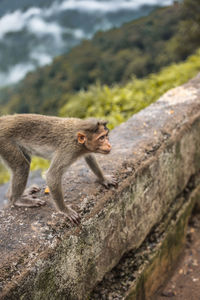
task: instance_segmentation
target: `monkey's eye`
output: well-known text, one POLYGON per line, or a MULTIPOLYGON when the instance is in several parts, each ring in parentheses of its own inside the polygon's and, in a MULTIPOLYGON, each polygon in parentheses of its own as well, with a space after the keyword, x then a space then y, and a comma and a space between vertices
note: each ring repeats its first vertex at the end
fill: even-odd
POLYGON ((99 138, 100 141, 104 141, 105 137, 105 135, 103 135, 100 137, 99 138))

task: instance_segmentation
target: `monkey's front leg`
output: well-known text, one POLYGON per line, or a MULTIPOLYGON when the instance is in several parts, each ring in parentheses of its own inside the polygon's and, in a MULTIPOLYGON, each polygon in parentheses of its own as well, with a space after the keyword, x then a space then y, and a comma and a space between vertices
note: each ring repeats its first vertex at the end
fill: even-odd
POLYGON ((57 166, 55 160, 51 165, 47 173, 46 174, 46 178, 47 184, 50 190, 50 192, 57 208, 60 212, 67 216, 67 217, 71 222, 75 224, 79 224, 80 222, 80 217, 78 213, 69 206, 65 205, 64 200, 62 189, 62 183, 63 167, 58 164, 57 166))
POLYGON ((117 181, 115 177, 111 175, 104 175, 103 172, 98 164, 98 163, 94 155, 90 154, 85 156, 85 159, 88 165, 93 172, 97 177, 99 182, 104 186, 107 188, 109 188, 109 186, 117 186, 117 181))

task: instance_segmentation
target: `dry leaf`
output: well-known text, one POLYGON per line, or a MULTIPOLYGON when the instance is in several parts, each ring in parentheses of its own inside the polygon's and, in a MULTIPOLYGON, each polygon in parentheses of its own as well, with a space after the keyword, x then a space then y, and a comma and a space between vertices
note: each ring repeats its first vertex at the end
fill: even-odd
POLYGON ((49 194, 50 192, 49 188, 47 187, 46 187, 44 192, 45 194, 49 194))

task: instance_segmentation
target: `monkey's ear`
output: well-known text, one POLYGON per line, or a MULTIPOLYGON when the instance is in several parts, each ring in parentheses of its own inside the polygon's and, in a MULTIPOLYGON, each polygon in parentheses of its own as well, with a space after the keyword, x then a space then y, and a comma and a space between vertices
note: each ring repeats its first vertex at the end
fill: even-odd
POLYGON ((80 132, 78 132, 77 135, 77 139, 79 144, 84 144, 86 140, 86 138, 85 134, 84 134, 80 132))

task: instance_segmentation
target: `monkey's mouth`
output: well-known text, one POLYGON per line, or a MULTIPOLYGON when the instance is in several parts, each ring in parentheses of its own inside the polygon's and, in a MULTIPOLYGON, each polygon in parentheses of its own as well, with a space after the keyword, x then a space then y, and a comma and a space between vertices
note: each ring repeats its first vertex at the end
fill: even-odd
POLYGON ((105 154, 109 154, 110 152, 110 150, 100 150, 100 153, 105 154))

